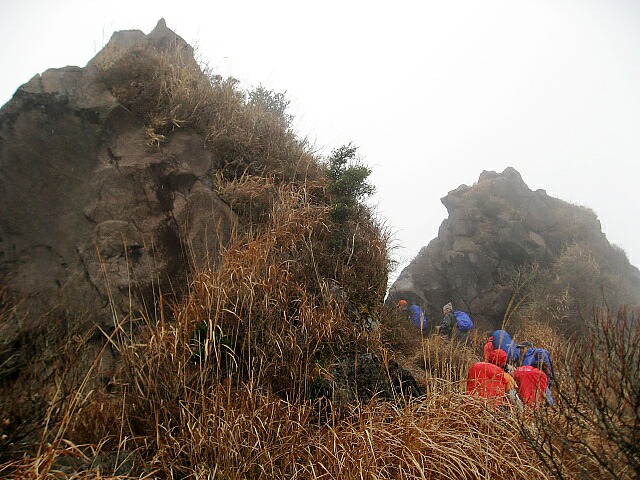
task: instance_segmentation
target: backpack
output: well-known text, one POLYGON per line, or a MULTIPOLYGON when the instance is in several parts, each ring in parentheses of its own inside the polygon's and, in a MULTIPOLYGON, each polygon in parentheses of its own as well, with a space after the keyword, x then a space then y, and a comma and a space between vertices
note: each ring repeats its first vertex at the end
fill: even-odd
POLYGON ((540 348, 531 348, 524 356, 522 362, 523 366, 532 366, 542 370, 548 373, 550 377, 548 382, 553 383, 553 369, 550 354, 546 349, 540 348), (546 369, 542 366, 546 364, 546 369))
POLYGON ((457 321, 457 328, 462 332, 468 332, 474 328, 474 324, 472 320, 469 315, 465 312, 459 311, 454 311, 453 314, 457 321))
POLYGON ((493 345, 495 349, 500 349, 504 350, 507 354, 507 359, 508 363, 516 364, 519 360, 520 356, 520 353, 517 348, 516 344, 505 330, 497 330, 493 332, 493 345))

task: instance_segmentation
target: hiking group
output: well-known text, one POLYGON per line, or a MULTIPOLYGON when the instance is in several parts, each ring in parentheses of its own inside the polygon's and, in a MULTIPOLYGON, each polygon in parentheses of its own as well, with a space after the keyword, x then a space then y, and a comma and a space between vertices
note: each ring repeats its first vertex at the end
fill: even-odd
MULTIPOLYGON (((486 342, 483 349, 483 361, 474 363, 468 371, 466 390, 468 394, 482 397, 498 406, 511 406, 522 412, 525 406, 536 408, 545 404, 551 406, 555 404, 550 390, 555 381, 550 353, 546 349, 533 347, 532 342, 526 341, 516 344, 506 330, 487 331, 486 342)), ((438 334, 462 342, 466 342, 468 334, 474 327, 473 321, 466 312, 454 310, 451 302, 443 306, 443 317, 441 323, 433 329, 438 334)), ((422 308, 414 302, 409 306, 405 300, 399 300, 398 306, 411 322, 424 333, 429 332, 431 328, 422 308)))
MULTIPOLYGON (((443 318, 441 324, 434 327, 436 333, 450 338, 454 338, 459 341, 465 341, 468 333, 475 327, 470 317, 466 312, 454 310, 451 302, 443 307, 443 318)), ((428 321, 422 308, 413 301, 410 305, 403 299, 398 302, 397 306, 408 318, 410 322, 424 333, 428 333, 432 327, 428 321)))
POLYGON ((531 342, 526 341, 516 344, 505 330, 497 330, 487 333, 487 339, 483 349, 484 361, 473 364, 468 372, 466 389, 467 393, 488 399, 501 407, 506 400, 512 406, 521 411, 524 406, 535 408, 545 404, 551 406, 555 404, 550 390, 555 382, 551 357, 548 351, 542 348, 534 348, 531 342))

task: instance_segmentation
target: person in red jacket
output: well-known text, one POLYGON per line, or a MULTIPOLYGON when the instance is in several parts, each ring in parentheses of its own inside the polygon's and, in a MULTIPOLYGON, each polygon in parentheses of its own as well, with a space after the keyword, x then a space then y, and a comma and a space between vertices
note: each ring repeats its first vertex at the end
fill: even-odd
POLYGON ((496 406, 502 405, 506 396, 512 403, 517 405, 516 385, 513 377, 498 366, 492 363, 486 362, 477 362, 471 366, 468 373, 466 390, 468 394, 475 395, 492 400, 496 406))
POLYGON ((493 332, 489 330, 486 334, 486 342, 483 348, 483 353, 484 361, 488 363, 490 358, 491 354, 491 353, 494 349, 493 344, 493 332))
POLYGON ((503 350, 494 348, 493 341, 493 332, 487 332, 487 340, 483 348, 483 353, 484 361, 491 363, 500 367, 504 368, 507 362, 508 357, 507 353, 503 350))
POLYGON ((521 366, 513 370, 513 377, 517 383, 519 396, 525 405, 536 408, 544 402, 544 396, 548 381, 547 376, 542 370, 531 366, 521 366))

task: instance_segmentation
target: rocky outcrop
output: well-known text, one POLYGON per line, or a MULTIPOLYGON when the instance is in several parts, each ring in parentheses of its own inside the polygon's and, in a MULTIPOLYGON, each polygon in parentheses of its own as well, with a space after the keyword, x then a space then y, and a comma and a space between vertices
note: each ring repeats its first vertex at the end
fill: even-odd
MULTIPOLYGON (((395 302, 401 298, 414 301, 424 306, 429 318, 441 320, 441 306, 452 300, 455 308, 471 312, 473 317, 488 326, 497 326, 502 318, 513 290, 504 279, 519 268, 533 262, 549 266, 566 246, 577 243, 585 243, 603 251, 612 249, 601 229, 600 223, 594 212, 587 208, 574 205, 549 196, 544 190, 531 191, 516 170, 510 167, 499 173, 484 170, 475 186, 462 185, 441 199, 448 211, 448 217, 440 226, 438 237, 431 241, 402 272, 390 290, 390 301, 395 302)), ((640 284, 640 273, 625 258, 620 267, 636 286, 640 284)))
POLYGON ((390 400, 401 396, 418 397, 424 393, 411 373, 391 359, 386 369, 383 360, 371 352, 354 356, 342 356, 335 364, 330 367, 330 374, 325 386, 327 391, 316 391, 315 395, 328 394, 338 405, 346 405, 356 400, 368 403, 373 397, 390 400))
POLYGON ((211 174, 214 158, 204 147, 204 138, 190 131, 175 131, 160 148, 149 146, 145 124, 116 100, 102 83, 97 64, 101 57, 116 49, 137 44, 144 48, 167 49, 178 47, 192 57, 192 49, 161 21, 148 36, 139 31, 117 32, 101 53, 84 68, 70 67, 48 70, 22 86, 0 111, 0 280, 5 288, 28 305, 32 316, 57 308, 71 316, 91 317, 106 326, 140 308, 152 295, 177 293, 191 265, 216 262, 221 246, 228 241, 236 222, 235 215, 213 190, 211 174))

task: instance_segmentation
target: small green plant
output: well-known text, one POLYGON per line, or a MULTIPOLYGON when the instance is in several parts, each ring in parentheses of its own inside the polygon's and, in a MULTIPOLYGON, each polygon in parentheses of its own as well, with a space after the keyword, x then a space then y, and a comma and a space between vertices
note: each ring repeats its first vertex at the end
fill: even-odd
POLYGON ((357 147, 350 144, 335 149, 328 158, 327 175, 328 184, 327 189, 332 198, 331 207, 332 205, 331 216, 338 223, 343 223, 355 217, 358 206, 361 201, 375 192, 375 187, 367 181, 371 173, 371 169, 359 162, 356 157, 357 147))
POLYGON ((276 92, 272 90, 269 90, 260 84, 259 86, 248 92, 248 104, 260 108, 266 112, 283 121, 285 125, 290 126, 294 116, 286 112, 290 104, 290 100, 287 99, 286 92, 276 92))

